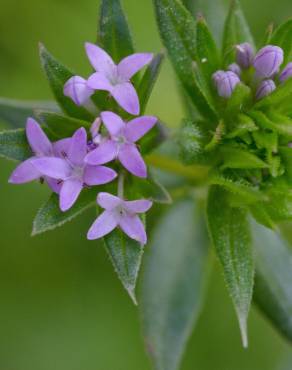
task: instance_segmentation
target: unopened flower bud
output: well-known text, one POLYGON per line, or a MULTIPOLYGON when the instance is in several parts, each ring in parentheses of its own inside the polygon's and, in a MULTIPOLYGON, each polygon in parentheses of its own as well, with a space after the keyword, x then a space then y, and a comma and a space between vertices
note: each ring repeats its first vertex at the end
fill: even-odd
POLYGON ((221 77, 218 81, 217 84, 217 89, 219 96, 226 98, 229 98, 234 90, 236 86, 240 81, 239 77, 233 72, 229 71, 227 71, 221 77))
POLYGON ((241 75, 241 70, 240 66, 236 63, 233 63, 228 66, 228 70, 233 72, 234 73, 239 76, 241 75))
POLYGON ((245 69, 249 68, 252 64, 254 56, 254 51, 252 45, 246 42, 236 46, 236 59, 237 63, 241 68, 245 69))
POLYGON ((100 133, 101 119, 99 116, 93 123, 91 126, 90 131, 92 137, 92 141, 94 145, 98 145, 101 143, 102 139, 102 135, 100 133))
POLYGON ((278 72, 280 66, 283 62, 284 55, 283 51, 280 47, 276 46, 269 45, 259 50, 255 57, 253 64, 256 70, 257 76, 263 78, 268 78, 272 76, 278 72))
POLYGON ((94 90, 88 87, 87 82, 85 79, 79 76, 72 76, 66 83, 64 87, 64 95, 71 98, 74 102, 76 105, 80 106, 87 102, 90 97, 94 92, 94 90))
POLYGON ((219 70, 215 72, 212 76, 212 80, 214 84, 217 88, 218 85, 218 82, 224 77, 225 73, 225 71, 221 70, 219 70))
POLYGON ((285 81, 291 77, 292 77, 292 62, 288 63, 281 73, 279 77, 280 82, 284 82, 285 81))
POLYGON ((265 80, 261 82, 257 90, 256 95, 256 99, 259 100, 268 95, 272 93, 276 88, 276 86, 273 80, 265 80))

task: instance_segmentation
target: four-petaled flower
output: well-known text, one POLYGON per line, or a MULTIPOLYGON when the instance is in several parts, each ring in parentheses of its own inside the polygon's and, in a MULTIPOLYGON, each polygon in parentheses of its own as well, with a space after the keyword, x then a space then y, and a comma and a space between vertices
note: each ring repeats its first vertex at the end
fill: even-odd
POLYGON ((87 154, 87 134, 85 128, 79 128, 72 137, 68 153, 64 153, 63 158, 55 158, 47 156, 36 159, 32 162, 34 167, 42 174, 49 177, 60 181, 61 185, 60 194, 60 210, 65 211, 72 207, 84 186, 89 186, 105 184, 113 180, 117 175, 115 171, 107 167, 101 166, 92 166, 85 163, 84 159, 87 154))
POLYGON ((130 201, 126 201, 123 199, 108 193, 98 193, 97 200, 98 205, 106 210, 98 217, 89 230, 87 236, 89 240, 97 239, 102 237, 113 231, 116 227, 120 227, 123 231, 126 234, 131 238, 137 241, 143 245, 147 243, 147 237, 143 223, 137 214, 146 212, 152 207, 152 202, 145 199, 130 201))
POLYGON ((85 160, 88 164, 95 165, 106 163, 114 159, 118 159, 125 168, 131 173, 136 176, 144 178, 147 176, 147 171, 145 163, 135 143, 151 129, 157 123, 157 118, 153 116, 142 116, 134 119, 126 123, 116 114, 112 112, 101 112, 101 118, 109 133, 109 138, 101 142, 99 146, 94 150, 88 153, 85 160))

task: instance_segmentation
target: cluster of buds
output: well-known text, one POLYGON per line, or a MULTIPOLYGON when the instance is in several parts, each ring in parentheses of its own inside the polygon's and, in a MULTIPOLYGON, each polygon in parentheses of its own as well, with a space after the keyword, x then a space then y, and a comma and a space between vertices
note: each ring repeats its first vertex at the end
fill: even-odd
POLYGON ((224 98, 229 98, 237 85, 242 82, 250 86, 254 92, 255 99, 259 100, 273 92, 277 87, 277 85, 282 83, 292 76, 292 62, 288 63, 280 72, 280 68, 284 59, 284 52, 279 46, 268 45, 262 48, 255 54, 252 46, 248 43, 243 43, 236 46, 236 62, 228 66, 228 71, 219 70, 213 74, 212 78, 218 93, 218 95, 224 98))
MULTIPOLYGON (((136 240, 142 244, 146 244, 147 238, 144 226, 138 214, 148 211, 152 205, 151 200, 143 199, 128 201, 124 199, 124 169, 133 175, 142 178, 147 178, 147 168, 136 143, 157 123, 157 118, 152 116, 140 116, 126 122, 114 112, 106 111, 100 113, 92 125, 90 131, 90 139, 85 128, 81 127, 70 137, 55 142, 51 142, 42 128, 34 119, 28 118, 26 126, 26 134, 28 142, 33 153, 32 157, 21 163, 13 172, 9 181, 14 184, 20 184, 39 179, 46 182, 53 192, 59 194, 59 203, 61 211, 65 212, 72 207, 85 187, 91 187, 106 184, 118 178, 118 196, 100 191, 97 197, 97 204, 105 210, 96 220, 91 227, 87 235, 90 240, 100 238, 111 232, 114 228, 119 227, 131 238, 136 240), (121 163, 113 168, 104 165, 114 161, 121 163)), ((129 79, 152 60, 152 54, 134 54, 125 58, 117 65, 104 50, 93 44, 87 43, 86 47, 87 55, 96 72, 86 80, 79 76, 75 76, 69 79, 64 87, 64 94, 69 97, 78 105, 86 105, 93 94, 96 90, 106 90, 127 113, 138 116, 140 112, 139 100, 136 90, 129 79)))

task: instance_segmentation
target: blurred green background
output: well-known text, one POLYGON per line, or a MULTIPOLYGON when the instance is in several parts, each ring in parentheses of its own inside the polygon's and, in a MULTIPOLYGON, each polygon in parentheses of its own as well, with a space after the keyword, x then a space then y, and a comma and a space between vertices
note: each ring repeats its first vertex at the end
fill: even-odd
MULTIPOLYGON (((150 370, 150 364, 144 352, 140 331, 138 310, 133 306, 115 275, 102 246, 95 242, 86 241, 85 235, 94 215, 90 211, 62 228, 41 236, 30 238, 33 217, 38 208, 47 198, 49 191, 37 184, 30 184, 19 187, 7 185, 7 179, 15 164, 1 160, 0 182, 1 232, 0 267, 0 370, 150 370)), ((14 98, 39 99, 52 98, 39 64, 37 43, 41 40, 54 55, 81 74, 89 72, 90 68, 83 51, 83 41, 94 41, 99 0, 1 0, 0 13, 0 95, 14 98)), ((250 337, 250 346, 248 350, 242 350, 236 320, 217 265, 211 279, 209 291, 203 313, 188 345, 182 366, 182 370, 292 370, 292 349, 259 314, 256 308, 252 309, 249 325, 250 337)), ((123 0, 139 51, 159 50, 161 46, 155 25, 151 0, 123 0)), ((172 70, 166 62, 147 111, 158 115, 172 126, 177 125, 182 117, 182 111, 172 70)), ((267 25, 272 20, 277 23, 292 15, 292 0, 242 0, 242 4, 255 35, 260 40, 267 25)))

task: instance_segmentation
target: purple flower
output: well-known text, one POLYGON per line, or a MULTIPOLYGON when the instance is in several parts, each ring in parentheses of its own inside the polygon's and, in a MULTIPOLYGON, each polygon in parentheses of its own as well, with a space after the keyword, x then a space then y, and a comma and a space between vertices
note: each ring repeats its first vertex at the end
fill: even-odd
POLYGON ((257 76, 261 78, 267 78, 271 77, 278 72, 280 66, 283 62, 283 51, 280 47, 276 46, 269 45, 259 50, 255 57, 253 64, 256 70, 257 76))
POLYGON ((219 96, 223 97, 224 98, 229 98, 234 90, 236 86, 240 81, 239 77, 233 72, 229 71, 226 72, 218 74, 218 78, 215 81, 217 89, 219 96))
POLYGON ((238 64, 241 68, 245 69, 249 68, 252 64, 254 56, 254 51, 252 45, 248 44, 250 43, 245 42, 236 46, 236 60, 238 64))
POLYGON ((151 208, 152 202, 145 199, 130 201, 126 201, 116 196, 114 196, 108 193, 98 193, 97 202, 105 210, 96 220, 88 231, 87 238, 90 240, 101 238, 109 233, 117 227, 120 227, 123 231, 126 234, 131 238, 138 241, 143 245, 147 243, 147 237, 144 226, 140 218, 137 214, 146 212, 151 208))
POLYGON ((234 73, 239 76, 241 75, 241 70, 240 66, 237 63, 233 63, 228 66, 228 70, 234 73))
POLYGON ((292 77, 292 62, 288 63, 281 73, 279 77, 280 82, 284 82, 285 81, 291 77, 292 77))
POLYGON ((109 138, 101 143, 98 147, 86 156, 85 160, 88 164, 95 165, 106 163, 114 159, 118 159, 129 172, 136 176, 144 178, 147 176, 147 171, 145 163, 135 143, 151 129, 157 123, 157 118, 152 116, 142 116, 134 119, 126 123, 116 114, 111 112, 101 112, 101 118, 109 133, 109 138))
POLYGON ((73 76, 68 80, 64 86, 64 95, 71 98, 74 102, 76 105, 80 106, 84 105, 93 94, 94 92, 95 91, 87 86, 87 81, 83 78, 79 76, 73 76))
POLYGON ((218 83, 223 77, 224 77, 226 72, 222 70, 219 70, 215 72, 212 76, 212 80, 214 84, 216 87, 217 89, 218 83))
POLYGON ((110 56, 102 49, 95 45, 90 43, 86 43, 86 50, 89 60, 96 71, 88 80, 88 87, 92 89, 108 91, 122 108, 129 113, 134 115, 138 115, 140 111, 139 99, 136 91, 130 80, 136 73, 146 65, 150 63, 153 58, 153 54, 147 53, 137 53, 122 59, 118 65, 115 64, 110 56))
POLYGON ((116 172, 109 168, 102 166, 91 166, 85 163, 84 159, 87 153, 87 136, 85 128, 79 128, 74 134, 71 141, 68 153, 64 158, 43 157, 32 161, 33 165, 38 171, 44 175, 54 179, 59 180, 62 184, 60 191, 60 210, 65 211, 72 207, 84 186, 89 186, 105 184, 113 180, 117 176, 116 172))
POLYGON ((256 95, 256 99, 259 100, 268 95, 272 93, 276 88, 276 86, 273 80, 265 80, 261 82, 257 90, 256 95))
MULTIPOLYGON (((9 183, 16 184, 21 184, 25 183, 42 178, 43 174, 34 167, 32 163, 35 159, 43 157, 51 157, 60 156, 62 152, 66 152, 68 150, 70 139, 65 139, 52 143, 50 141, 38 123, 32 118, 28 118, 26 125, 26 133, 27 139, 32 150, 34 154, 32 157, 19 164, 15 170, 14 170, 9 179, 9 183)), ((60 187, 56 180, 51 178, 45 177, 45 179, 48 184, 53 191, 58 193, 60 187)))

